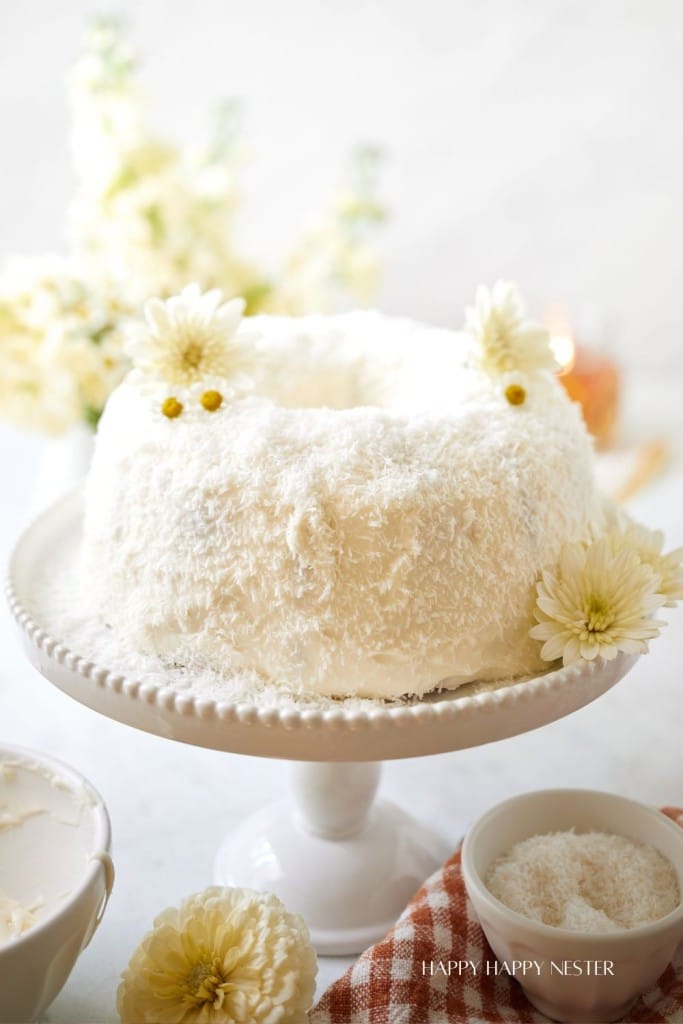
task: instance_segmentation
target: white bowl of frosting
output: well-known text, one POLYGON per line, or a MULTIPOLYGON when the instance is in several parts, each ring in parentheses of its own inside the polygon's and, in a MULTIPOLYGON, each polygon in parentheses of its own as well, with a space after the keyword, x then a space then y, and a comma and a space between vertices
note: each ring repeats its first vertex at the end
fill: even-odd
POLYGON ((659 811, 618 795, 585 790, 560 789, 527 793, 497 805, 470 828, 462 848, 462 869, 466 888, 487 939, 499 962, 521 985, 530 1002, 553 1020, 565 1022, 609 1022, 623 1018, 637 997, 651 988, 667 967, 683 937, 683 829, 659 811), (559 915, 560 925, 547 923, 547 914, 559 915))
POLYGON ((88 781, 71 768, 42 753, 0 744, 0 1021, 31 1021, 37 1019, 61 990, 81 951, 88 945, 104 913, 113 883, 113 867, 110 855, 110 822, 104 802, 88 781))

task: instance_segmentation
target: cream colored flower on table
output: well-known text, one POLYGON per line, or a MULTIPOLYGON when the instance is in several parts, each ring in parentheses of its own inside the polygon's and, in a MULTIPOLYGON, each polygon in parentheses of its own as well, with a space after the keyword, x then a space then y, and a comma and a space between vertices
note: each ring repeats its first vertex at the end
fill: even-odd
POLYGON ((611 537, 605 536, 587 545, 582 543, 566 544, 562 550, 558 567, 555 572, 545 571, 539 584, 535 615, 539 623, 531 629, 530 635, 544 642, 540 656, 551 662, 561 657, 566 666, 580 659, 592 660, 598 656, 610 661, 621 651, 633 654, 647 652, 647 640, 659 635, 661 623, 652 619, 652 615, 666 600, 658 592, 659 578, 648 565, 642 563, 636 552, 626 547, 615 545, 611 537))
POLYGON ((117 992, 117 1008, 123 1024, 281 1024, 304 1024, 313 998, 317 966, 305 922, 297 915, 289 913, 275 895, 248 890, 213 887, 184 901, 179 908, 167 909, 155 919, 154 927, 135 951, 117 992))
POLYGON ((145 306, 146 324, 131 333, 126 350, 144 378, 163 382, 173 389, 188 388, 206 378, 230 379, 234 387, 237 380, 245 377, 242 356, 232 341, 240 323, 245 304, 241 297, 221 304, 221 292, 215 289, 202 294, 198 285, 194 284, 185 288, 180 294, 165 301, 150 299, 145 306))
POLYGON ((665 606, 672 607, 683 598, 683 548, 679 548, 663 555, 664 533, 660 530, 654 531, 632 520, 622 512, 619 517, 619 528, 613 531, 611 535, 614 548, 627 548, 637 553, 642 563, 649 566, 659 578, 658 591, 663 597, 665 606))
POLYGON ((550 336, 545 328, 526 319, 523 301, 517 287, 510 282, 498 281, 491 291, 483 286, 478 287, 474 306, 466 309, 466 328, 474 337, 477 349, 476 358, 479 366, 486 372, 495 375, 517 372, 530 373, 541 370, 557 370, 557 364, 549 344, 550 336))

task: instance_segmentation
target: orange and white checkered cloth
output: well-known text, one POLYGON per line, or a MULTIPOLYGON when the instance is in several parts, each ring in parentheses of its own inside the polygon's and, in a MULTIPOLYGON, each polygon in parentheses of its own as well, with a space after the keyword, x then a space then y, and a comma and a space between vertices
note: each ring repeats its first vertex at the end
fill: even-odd
MULTIPOLYGON (((393 928, 383 940, 367 950, 325 994, 309 1015, 310 1024, 541 1024, 548 1019, 528 1002, 519 984, 509 976, 467 971, 461 974, 431 973, 422 964, 454 961, 495 962, 495 956, 484 937, 465 891, 458 850, 415 894, 393 928)), ((623 1021, 633 1024, 683 1024, 683 944, 653 989, 639 998, 623 1021)), ((665 808, 663 812, 683 826, 683 809, 665 808)))

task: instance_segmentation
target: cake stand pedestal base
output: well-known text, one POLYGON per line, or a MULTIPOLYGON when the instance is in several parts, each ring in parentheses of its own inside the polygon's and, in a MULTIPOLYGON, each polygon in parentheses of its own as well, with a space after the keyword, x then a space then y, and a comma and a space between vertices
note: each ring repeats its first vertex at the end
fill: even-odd
POLYGON ((220 848, 215 861, 214 877, 218 884, 245 886, 278 894, 289 910, 301 913, 309 926, 314 947, 320 955, 352 955, 360 952, 386 935, 415 891, 449 854, 444 842, 388 800, 374 802, 381 771, 380 763, 336 763, 296 762, 291 765, 292 799, 265 808, 232 831, 220 848))

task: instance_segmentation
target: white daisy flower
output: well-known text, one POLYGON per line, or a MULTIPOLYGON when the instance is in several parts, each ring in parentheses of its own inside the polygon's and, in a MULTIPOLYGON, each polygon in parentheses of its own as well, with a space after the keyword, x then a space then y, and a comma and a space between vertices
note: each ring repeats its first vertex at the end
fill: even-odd
POLYGON ((243 351, 232 343, 240 324, 245 305, 244 300, 240 298, 221 304, 221 292, 215 289, 202 294, 198 285, 194 284, 187 287, 178 295, 167 300, 151 299, 145 305, 146 324, 131 332, 128 340, 127 351, 141 375, 164 383, 176 391, 187 388, 210 377, 226 380, 245 373, 243 351))
POLYGON ((648 565, 659 578, 658 592, 664 597, 665 607, 672 607, 683 598, 683 548, 679 548, 663 555, 664 533, 660 530, 652 530, 632 520, 622 512, 619 516, 619 528, 611 534, 615 550, 621 547, 635 551, 643 564, 648 565))
POLYGON ((192 386, 187 393, 188 400, 194 413, 203 415, 225 409, 226 405, 243 397, 253 386, 253 381, 245 373, 237 373, 228 380, 215 377, 208 377, 192 386))
POLYGON ((476 292, 475 306, 466 309, 466 328, 474 337, 477 349, 476 360, 481 369, 490 374, 531 373, 541 370, 555 371, 557 364, 549 343, 550 335, 547 329, 526 319, 523 301, 517 287, 510 282, 498 281, 491 290, 481 285, 476 292))
POLYGON ((547 662, 561 658, 566 666, 580 659, 592 660, 599 656, 607 660, 613 660, 619 651, 634 654, 647 652, 647 640, 658 636, 662 623, 651 617, 666 599, 658 592, 659 578, 647 564, 643 564, 635 550, 616 545, 609 535, 587 545, 582 543, 566 544, 562 550, 558 568, 555 572, 544 572, 537 588, 538 594, 535 615, 539 623, 531 629, 530 635, 544 642, 541 655, 547 662))
POLYGON ((245 396, 253 386, 253 380, 244 374, 238 373, 229 379, 218 377, 208 376, 188 387, 173 387, 163 382, 146 378, 135 371, 129 379, 135 384, 153 410, 157 419, 172 421, 182 419, 182 423, 195 422, 205 422, 208 414, 223 413, 231 404, 245 396))

